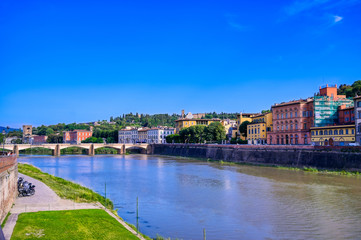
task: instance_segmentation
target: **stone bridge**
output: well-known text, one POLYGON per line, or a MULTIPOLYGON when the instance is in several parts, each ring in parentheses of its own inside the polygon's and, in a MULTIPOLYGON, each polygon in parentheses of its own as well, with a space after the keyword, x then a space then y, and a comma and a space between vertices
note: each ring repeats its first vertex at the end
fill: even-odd
POLYGON ((83 143, 79 144, 59 143, 54 144, 50 143, 46 143, 42 144, 5 144, 3 149, 9 150, 18 155, 20 150, 30 149, 31 148, 40 147, 44 148, 51 149, 53 156, 61 156, 61 149, 72 147, 76 147, 80 148, 87 149, 88 155, 95 155, 95 149, 106 147, 107 148, 111 148, 116 149, 118 154, 125 154, 127 149, 139 149, 143 153, 148 153, 150 145, 145 143, 139 144, 125 144, 115 143, 111 144, 95 143, 83 143))

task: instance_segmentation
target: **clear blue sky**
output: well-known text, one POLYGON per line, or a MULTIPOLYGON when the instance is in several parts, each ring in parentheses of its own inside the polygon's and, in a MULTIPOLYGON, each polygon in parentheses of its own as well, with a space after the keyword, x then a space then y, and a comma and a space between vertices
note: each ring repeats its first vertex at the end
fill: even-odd
POLYGON ((0 5, 0 126, 18 127, 24 124, 48 124, 95 121, 129 112, 154 113, 179 113, 182 109, 193 112, 257 112, 270 107, 273 103, 311 96, 317 91, 319 86, 327 83, 350 84, 361 78, 361 0, 236 1, 143 1, 135 0, 109 1, 43 0, 25 1, 1 0, 0 5))

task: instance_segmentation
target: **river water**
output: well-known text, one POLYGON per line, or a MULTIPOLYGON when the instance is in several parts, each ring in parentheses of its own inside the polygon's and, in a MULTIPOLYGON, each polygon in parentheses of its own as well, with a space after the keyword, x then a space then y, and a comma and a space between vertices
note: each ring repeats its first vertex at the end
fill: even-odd
POLYGON ((50 156, 20 157, 19 162, 30 163, 51 174, 79 183, 104 195, 106 182, 106 196, 112 200, 120 216, 129 223, 136 224, 136 199, 139 198, 139 227, 141 232, 152 237, 158 234, 165 237, 184 239, 203 239, 203 229, 205 229, 207 239, 355 239, 361 239, 361 178, 326 175, 264 167, 246 166, 231 166, 183 158, 143 155, 125 155, 103 156, 68 156, 54 157, 50 156))

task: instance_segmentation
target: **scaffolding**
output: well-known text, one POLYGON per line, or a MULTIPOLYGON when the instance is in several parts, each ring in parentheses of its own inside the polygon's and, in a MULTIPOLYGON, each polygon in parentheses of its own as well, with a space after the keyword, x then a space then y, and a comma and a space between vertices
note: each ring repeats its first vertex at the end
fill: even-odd
POLYGON ((314 126, 316 127, 320 127, 334 125, 338 123, 338 107, 342 105, 346 105, 346 107, 352 107, 354 106, 354 102, 352 98, 340 98, 334 99, 333 97, 325 96, 314 96, 314 126))

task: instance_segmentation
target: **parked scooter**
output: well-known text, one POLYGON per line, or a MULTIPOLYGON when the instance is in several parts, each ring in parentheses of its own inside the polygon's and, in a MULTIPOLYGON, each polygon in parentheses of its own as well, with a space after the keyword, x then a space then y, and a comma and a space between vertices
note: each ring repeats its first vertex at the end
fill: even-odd
POLYGON ((18 190, 19 194, 18 195, 19 197, 23 196, 27 196, 30 195, 30 196, 35 194, 35 185, 26 181, 21 177, 18 180, 18 190))

